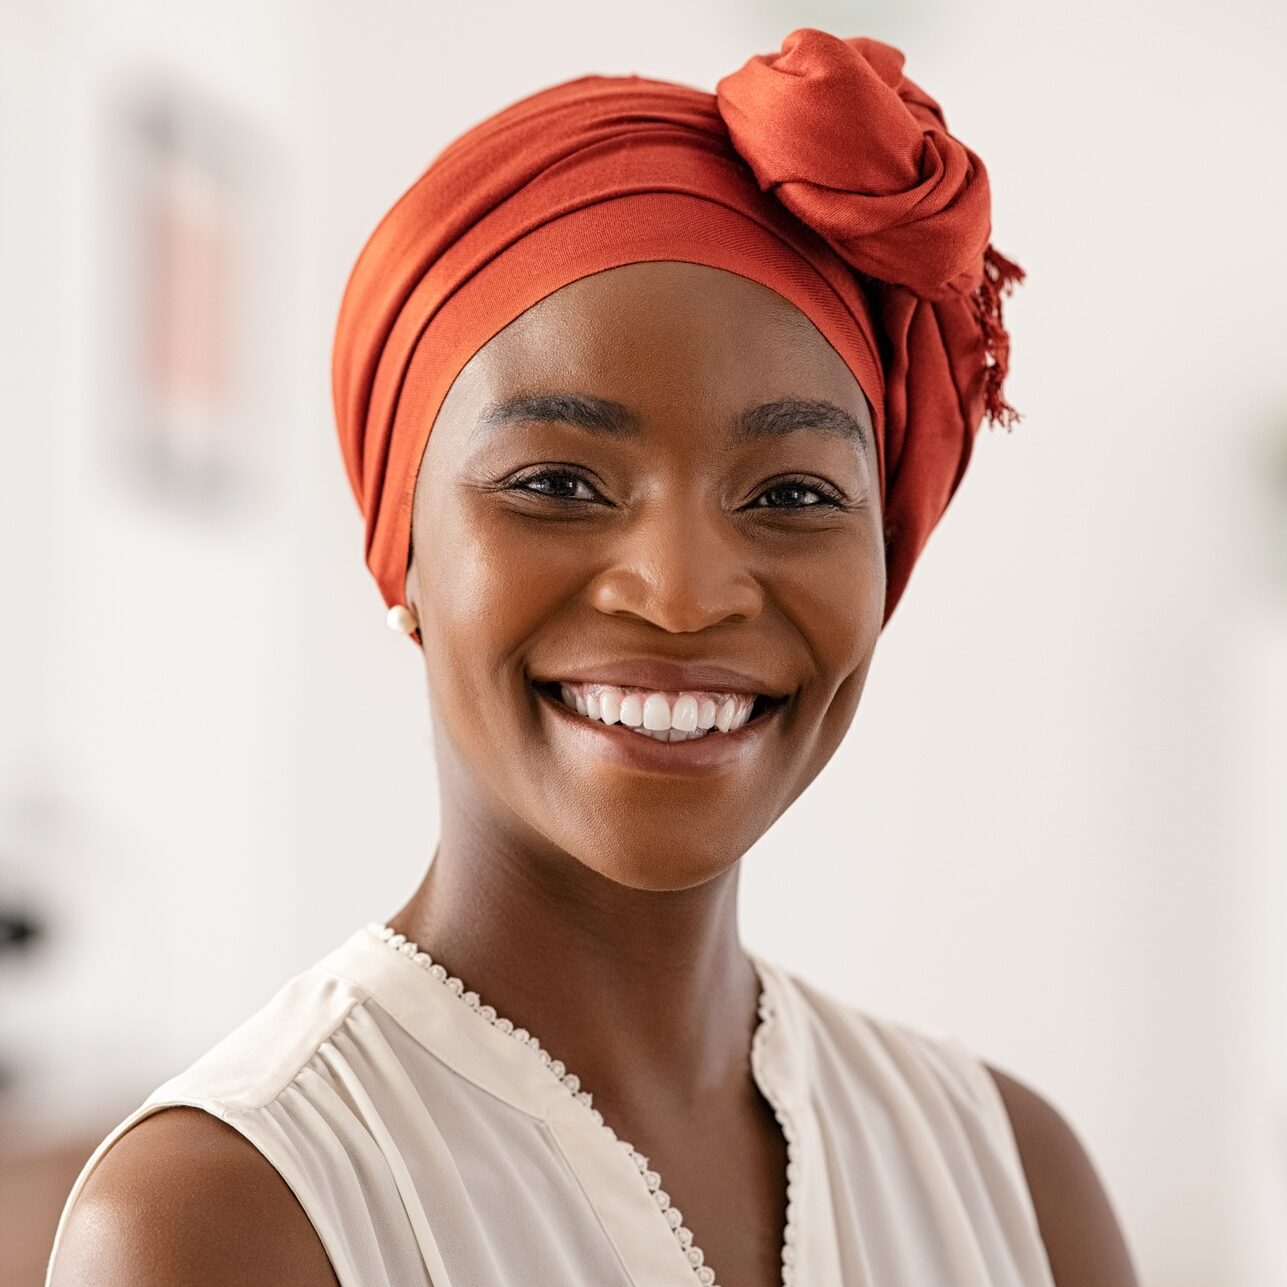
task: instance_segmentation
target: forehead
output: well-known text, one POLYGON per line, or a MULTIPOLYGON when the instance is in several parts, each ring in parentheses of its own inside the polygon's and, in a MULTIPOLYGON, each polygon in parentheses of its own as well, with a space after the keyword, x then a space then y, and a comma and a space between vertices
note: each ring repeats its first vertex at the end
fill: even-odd
POLYGON ((471 359, 452 390, 478 413, 519 396, 555 389, 577 389, 623 405, 645 420, 653 413, 699 409, 728 418, 751 405, 792 399, 830 402, 870 432, 871 418, 866 398, 853 373, 807 316, 773 290, 734 273, 700 264, 659 261, 625 265, 581 278, 544 297, 486 343, 471 359))

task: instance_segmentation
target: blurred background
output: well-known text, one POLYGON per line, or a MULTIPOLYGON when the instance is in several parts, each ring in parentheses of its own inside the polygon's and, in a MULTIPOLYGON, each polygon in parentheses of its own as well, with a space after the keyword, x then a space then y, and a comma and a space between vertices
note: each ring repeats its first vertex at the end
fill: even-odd
POLYGON ((108 1128, 356 927, 391 915, 417 884, 436 842, 436 797, 419 652, 387 629, 334 437, 328 371, 332 327, 349 268, 378 219, 443 145, 478 119, 534 89, 588 71, 649 74, 705 87, 802 24, 889 40, 992 173, 995 244, 1030 273, 1008 303, 1018 427, 981 430, 969 476, 931 541, 880 644, 855 727, 818 780, 743 862, 742 921, 746 943, 865 1009, 953 1033, 1059 1105, 1088 1146, 1150 1287, 1287 1285, 1287 346, 1283 343, 1287 10, 1278 1, 1092 0, 1074 7, 966 0, 790 4, 786 0, 492 3, 0 0, 0 587, 0 1213, 0 1287, 40 1283, 57 1216, 78 1168, 108 1128))

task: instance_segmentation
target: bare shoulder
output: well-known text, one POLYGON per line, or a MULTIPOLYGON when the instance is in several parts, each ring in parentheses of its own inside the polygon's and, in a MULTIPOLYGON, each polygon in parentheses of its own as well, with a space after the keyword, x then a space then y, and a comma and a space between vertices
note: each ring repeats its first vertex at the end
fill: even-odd
POLYGON ((291 1190, 268 1160, 234 1128, 198 1108, 169 1107, 143 1118, 110 1147, 89 1177, 68 1217, 51 1277, 51 1287, 160 1287, 177 1283, 206 1287, 272 1283, 281 1287, 339 1287, 330 1262, 313 1227, 291 1190))
POLYGON ((1030 1086, 999 1069, 984 1064, 997 1085, 1010 1119, 1056 1287, 1138 1287, 1138 1280, 1121 1227, 1089 1155, 1071 1125, 1051 1103, 1030 1086))

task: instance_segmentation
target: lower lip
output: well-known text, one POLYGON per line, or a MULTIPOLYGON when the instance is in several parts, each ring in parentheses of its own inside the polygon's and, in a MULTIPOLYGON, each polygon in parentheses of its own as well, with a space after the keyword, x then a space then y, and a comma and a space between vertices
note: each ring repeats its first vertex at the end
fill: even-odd
POLYGON ((731 733, 712 732, 701 738, 669 743, 636 732, 621 724, 608 725, 580 715, 546 692, 532 686, 538 697, 574 739, 581 754, 602 756, 627 767, 647 772, 696 776, 710 776, 734 771, 756 753, 766 731, 776 720, 787 703, 780 702, 765 713, 731 733))

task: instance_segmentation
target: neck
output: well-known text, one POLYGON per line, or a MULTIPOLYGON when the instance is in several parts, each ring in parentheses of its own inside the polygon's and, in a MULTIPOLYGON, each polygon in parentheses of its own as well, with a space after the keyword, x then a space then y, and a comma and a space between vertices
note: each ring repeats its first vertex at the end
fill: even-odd
POLYGON ((744 1080, 759 991, 758 975, 739 941, 737 922, 738 863, 705 884, 681 891, 638 890, 619 885, 562 852, 537 852, 501 842, 476 843, 476 831, 447 826, 421 886, 389 923, 434 956, 503 1015, 532 1032, 591 1089, 638 1111, 684 1111, 744 1080))

